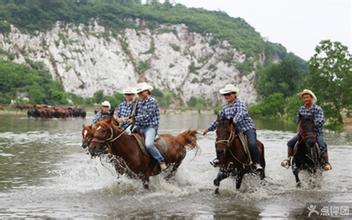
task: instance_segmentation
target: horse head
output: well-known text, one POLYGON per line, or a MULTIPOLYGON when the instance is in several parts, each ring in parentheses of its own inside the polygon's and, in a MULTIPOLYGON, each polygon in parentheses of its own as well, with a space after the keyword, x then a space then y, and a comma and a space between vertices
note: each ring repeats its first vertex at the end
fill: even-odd
POLYGON ((95 130, 95 126, 91 125, 84 125, 83 123, 82 128, 82 148, 84 149, 88 147, 90 142, 93 138, 93 137, 95 130))
POLYGON ((306 145, 310 146, 314 146, 314 145, 316 142, 316 136, 317 136, 314 119, 312 116, 305 116, 299 115, 299 132, 301 140, 305 142, 306 145))
POLYGON ((236 132, 235 126, 234 125, 231 119, 224 119, 219 116, 217 118, 216 136, 216 140, 215 145, 217 157, 219 160, 220 164, 224 164, 225 156, 227 151, 235 136, 236 132))
POLYGON ((188 147, 187 148, 192 150, 193 149, 198 148, 197 138, 197 134, 198 134, 197 130, 189 129, 179 135, 183 141, 181 142, 184 142, 184 146, 188 147))
POLYGON ((88 147, 89 147, 89 151, 92 156, 97 156, 106 153, 111 142, 113 142, 115 138, 119 135, 121 128, 115 125, 114 126, 115 119, 113 118, 109 118, 111 119, 104 120, 100 120, 96 125, 96 126, 95 130, 93 134, 93 138, 90 143, 88 147))

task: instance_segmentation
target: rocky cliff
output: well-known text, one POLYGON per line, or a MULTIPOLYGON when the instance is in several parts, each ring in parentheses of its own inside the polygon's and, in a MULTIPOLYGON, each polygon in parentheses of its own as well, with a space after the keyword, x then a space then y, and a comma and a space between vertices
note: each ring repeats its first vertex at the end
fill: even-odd
POLYGON ((47 67, 54 78, 62 81, 66 91, 71 92, 84 97, 91 96, 98 90, 103 90, 108 94, 122 89, 127 86, 133 85, 140 81, 146 81, 163 91, 170 91, 186 102, 192 97, 202 97, 214 101, 219 99, 218 89, 228 83, 236 84, 240 89, 242 98, 249 103, 254 103, 257 96, 254 86, 255 71, 241 72, 239 66, 245 62, 259 63, 263 61, 264 57, 256 61, 237 50, 226 41, 213 38, 210 34, 203 35, 189 31, 186 25, 182 24, 168 25, 161 25, 152 29, 145 26, 143 20, 136 20, 137 28, 131 29, 127 28, 117 33, 112 33, 94 21, 89 25, 64 24, 59 22, 50 30, 28 34, 19 30, 15 26, 11 26, 11 32, 0 34, 0 48, 8 53, 14 54, 14 62, 23 63, 32 61, 43 62, 47 67))

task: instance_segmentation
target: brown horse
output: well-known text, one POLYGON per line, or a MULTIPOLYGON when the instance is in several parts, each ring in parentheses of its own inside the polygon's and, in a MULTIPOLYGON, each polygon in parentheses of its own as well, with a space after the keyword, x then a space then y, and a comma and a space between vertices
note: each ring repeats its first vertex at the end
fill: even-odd
MULTIPOLYGON (((89 145, 89 151, 92 156, 98 156, 106 151, 106 148, 112 154, 119 158, 122 158, 129 171, 133 173, 135 178, 139 178, 142 180, 144 188, 149 188, 149 177, 152 176, 157 175, 161 172, 158 163, 147 154, 142 151, 136 139, 131 135, 124 133, 122 128, 117 126, 113 123, 113 119, 108 120, 102 120, 97 123, 93 138, 89 145)), ((192 130, 187 130, 176 136, 165 134, 161 134, 160 137, 168 146, 166 151, 164 154, 165 161, 168 166, 172 165, 172 169, 170 173, 166 178, 174 176, 178 168, 181 164, 186 155, 186 148, 191 150, 198 148, 196 135, 198 131, 192 130)))
MULTIPOLYGON (((215 193, 218 194, 219 190, 220 182, 224 179, 230 176, 236 177, 236 189, 240 188, 244 174, 249 173, 255 173, 251 163, 248 155, 245 151, 241 141, 239 137, 239 133, 235 125, 232 120, 222 119, 218 116, 217 123, 216 134, 217 136, 215 145, 216 149, 217 157, 219 160, 220 170, 215 180, 214 179, 214 184, 216 187, 215 193)), ((264 145, 259 141, 257 141, 257 145, 260 159, 260 163, 264 170, 260 173, 260 178, 263 179, 265 178, 265 172, 264 145)))
POLYGON ((95 130, 96 127, 93 125, 84 125, 83 123, 82 128, 82 148, 84 149, 88 147, 90 143, 93 138, 95 130))

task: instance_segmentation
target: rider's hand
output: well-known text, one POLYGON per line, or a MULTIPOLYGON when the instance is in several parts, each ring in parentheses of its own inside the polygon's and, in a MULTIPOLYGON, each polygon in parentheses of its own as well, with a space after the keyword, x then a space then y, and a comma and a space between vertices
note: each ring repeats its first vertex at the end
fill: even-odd
POLYGON ((208 132, 210 130, 206 129, 203 131, 203 136, 205 136, 208 132))
POLYGON ((130 124, 133 123, 133 119, 132 118, 128 118, 127 122, 130 124))

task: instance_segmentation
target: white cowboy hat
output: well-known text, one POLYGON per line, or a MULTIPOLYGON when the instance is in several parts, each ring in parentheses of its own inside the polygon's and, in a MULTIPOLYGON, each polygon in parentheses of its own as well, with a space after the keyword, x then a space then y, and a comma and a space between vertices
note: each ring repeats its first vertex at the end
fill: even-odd
POLYGON ((239 89, 235 86, 232 84, 227 84, 225 87, 219 90, 219 93, 223 95, 226 94, 230 93, 234 93, 238 94, 239 93, 239 89))
POLYGON ((308 94, 311 95, 313 99, 313 103, 316 103, 317 102, 317 98, 315 94, 310 90, 308 89, 304 89, 303 91, 298 94, 302 97, 304 94, 308 94))
POLYGON ((129 87, 124 89, 123 89, 122 93, 125 94, 136 94, 136 89, 129 87))
POLYGON ((111 106, 110 102, 105 100, 105 102, 104 100, 101 104, 102 107, 108 107, 110 111, 111 107, 111 106))
POLYGON ((137 84, 136 93, 139 93, 147 90, 150 91, 154 88, 153 87, 147 83, 145 82, 141 82, 143 83, 139 83, 137 84))

